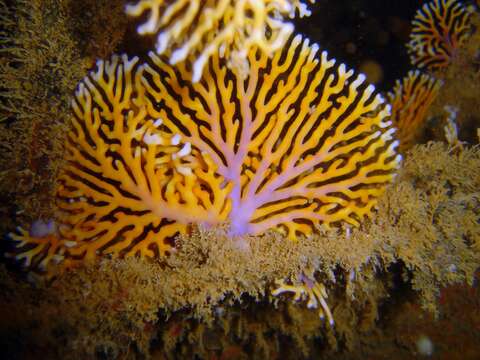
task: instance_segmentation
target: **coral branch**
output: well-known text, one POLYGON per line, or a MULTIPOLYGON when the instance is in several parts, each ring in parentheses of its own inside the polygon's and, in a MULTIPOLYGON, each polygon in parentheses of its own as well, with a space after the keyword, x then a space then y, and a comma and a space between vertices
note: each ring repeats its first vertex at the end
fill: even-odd
POLYGON ((334 320, 331 312, 326 302, 326 298, 328 297, 325 286, 314 279, 313 280, 301 275, 301 280, 294 284, 290 285, 285 282, 285 280, 277 280, 276 282, 277 288, 271 292, 273 296, 278 296, 284 293, 290 292, 294 294, 293 300, 297 302, 303 300, 307 300, 307 307, 310 309, 318 309, 319 317, 322 319, 326 317, 331 327, 334 325, 334 320))
POLYGON ((414 145, 425 126, 427 113, 431 105, 436 98, 442 85, 441 81, 429 75, 420 73, 419 71, 411 71, 400 82, 398 79, 395 85, 393 91, 387 94, 387 98, 392 105, 392 119, 398 130, 398 137, 400 141, 400 149, 404 151, 414 145))
POLYGON ((297 36, 291 40, 285 51, 278 51, 271 58, 255 49, 249 53, 250 71, 246 79, 225 68, 221 59, 213 57, 202 81, 188 85, 189 69, 181 64, 176 72, 153 53, 146 67, 143 81, 146 92, 147 108, 150 116, 163 118, 170 131, 180 133, 192 146, 208 153, 213 160, 221 162, 218 167, 219 174, 233 183, 231 199, 233 211, 229 219, 232 226, 232 234, 259 233, 271 228, 282 227, 292 239, 300 233, 307 234, 320 222, 327 224, 344 221, 357 225, 363 216, 368 215, 386 183, 390 181, 400 159, 395 152, 396 143, 390 124, 386 119, 390 110, 380 95, 375 95, 373 86, 367 86, 363 75, 357 77, 342 64, 338 66, 323 53, 317 58, 318 47, 297 36))
POLYGON ((293 31, 293 24, 285 21, 285 17, 293 17, 298 13, 301 17, 311 15, 306 5, 299 0, 244 0, 240 1, 224 0, 209 1, 187 0, 168 1, 160 0, 141 0, 134 4, 127 5, 126 14, 137 17, 148 11, 149 15, 148 20, 137 28, 139 34, 158 34, 156 48, 157 54, 168 54, 171 65, 186 60, 189 55, 194 56, 192 80, 196 83, 200 78, 204 68, 210 58, 219 52, 228 59, 228 66, 238 69, 246 77, 248 69, 247 55, 252 47, 256 47, 267 54, 271 54, 283 46, 293 31))
POLYGON ((411 63, 418 68, 425 68, 429 70, 434 70, 444 68, 449 64, 455 56, 458 50, 465 42, 472 32, 471 21, 472 10, 460 1, 456 0, 433 0, 418 10, 412 23, 411 41, 406 45, 410 55, 411 63))

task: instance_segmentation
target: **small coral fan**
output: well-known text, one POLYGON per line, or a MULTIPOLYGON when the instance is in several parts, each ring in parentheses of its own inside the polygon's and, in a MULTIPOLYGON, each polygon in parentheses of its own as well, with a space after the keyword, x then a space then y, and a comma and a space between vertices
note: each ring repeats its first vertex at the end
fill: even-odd
POLYGON ((276 282, 277 288, 271 292, 273 296, 277 296, 281 294, 290 292, 294 294, 293 300, 297 302, 305 298, 308 299, 307 308, 312 309, 317 309, 320 318, 322 319, 326 316, 331 327, 334 323, 332 314, 326 302, 327 294, 325 286, 323 284, 308 278, 302 274, 297 282, 292 284, 288 284, 283 280, 277 280, 276 282))
POLYGON ((428 110, 435 99, 442 84, 442 82, 429 75, 420 73, 417 69, 417 71, 410 71, 404 79, 397 81, 393 90, 387 94, 387 98, 392 105, 392 117, 394 124, 398 129, 397 135, 400 141, 400 149, 403 151, 414 145, 424 127, 428 110))
POLYGON ((204 67, 210 57, 219 52, 229 59, 229 66, 243 68, 243 75, 247 76, 248 66, 245 60, 250 49, 254 46, 269 54, 283 47, 293 31, 293 24, 285 21, 285 17, 294 17, 297 12, 301 16, 310 15, 306 5, 299 0, 276 1, 268 0, 249 0, 245 1, 219 0, 208 1, 190 0, 171 1, 157 0, 141 0, 134 4, 126 6, 127 15, 139 16, 146 11, 150 12, 147 21, 138 27, 138 33, 143 34, 158 34, 156 48, 157 54, 168 54, 171 65, 185 60, 190 55, 194 55, 192 78, 194 82, 200 79, 204 67))
POLYGON ((458 48, 462 46, 471 34, 472 28, 470 23, 472 10, 457 0, 435 0, 426 4, 418 10, 412 23, 411 41, 406 45, 410 55, 411 63, 418 68, 425 68, 429 70, 435 70, 443 68, 449 65, 457 52, 458 48))
MULTIPOLYGON (((51 250, 68 259, 68 263, 104 254, 152 256, 170 251, 176 235, 185 233, 190 224, 212 225, 228 220, 231 226, 231 235, 259 234, 269 229, 279 229, 291 238, 310 234, 318 224, 331 224, 343 221, 356 225, 368 215, 399 165, 400 157, 395 151, 398 143, 393 137, 394 129, 388 119, 389 107, 371 85, 366 85, 364 75, 356 76, 342 64, 338 66, 323 53, 317 58, 318 47, 298 36, 291 39, 284 51, 276 51, 271 57, 253 47, 248 56, 251 66, 247 79, 225 66, 224 59, 213 55, 203 80, 190 83, 191 71, 185 63, 174 68, 152 53, 146 63, 140 64, 137 58, 115 57, 109 62, 98 61, 97 68, 79 84, 73 103, 73 128, 67 136, 67 156, 57 193, 59 213, 58 235, 63 246, 44 246, 45 251, 32 253, 37 257, 51 256, 51 250)), ((30 246, 38 246, 39 240, 24 234, 13 238, 20 241, 19 258, 30 246)))

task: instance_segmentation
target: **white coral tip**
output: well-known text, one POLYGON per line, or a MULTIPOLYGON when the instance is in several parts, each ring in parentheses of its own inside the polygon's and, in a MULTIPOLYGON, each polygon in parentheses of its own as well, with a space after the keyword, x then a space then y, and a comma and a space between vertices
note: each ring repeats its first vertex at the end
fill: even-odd
MULTIPOLYGON (((370 86, 369 84, 365 90, 365 95, 366 93, 369 98, 372 95, 375 90, 375 86, 370 84, 370 86)), ((380 104, 384 102, 383 98, 380 96, 381 97, 376 97, 375 100, 380 104)), ((362 74, 361 74, 361 75, 365 76, 362 74)))
POLYGON ((189 155, 191 151, 191 145, 188 141, 183 147, 176 155, 179 157, 183 157, 189 155))
POLYGON ((167 49, 169 40, 168 35, 168 34, 163 32, 158 35, 157 40, 156 46, 156 50, 158 54, 163 54, 166 50, 167 49))
POLYGON ((170 140, 171 145, 175 145, 173 146, 179 145, 179 144, 181 140, 181 136, 179 134, 175 134, 170 140))
MULTIPOLYGON (((151 145, 161 145, 163 144, 163 140, 158 134, 154 134, 146 133, 144 136, 143 140, 146 144, 151 145)), ((137 157, 137 152, 136 155, 137 157)))
POLYGON ((64 260, 64 256, 56 254, 52 256, 52 260, 57 264, 63 261, 64 260))
POLYGON ((192 170, 190 168, 183 166, 178 166, 176 169, 178 172, 179 173, 185 176, 189 176, 192 175, 192 170))
POLYGON ((361 73, 360 73, 357 78, 355 82, 353 82, 359 85, 365 82, 366 81, 366 77, 365 74, 361 73))

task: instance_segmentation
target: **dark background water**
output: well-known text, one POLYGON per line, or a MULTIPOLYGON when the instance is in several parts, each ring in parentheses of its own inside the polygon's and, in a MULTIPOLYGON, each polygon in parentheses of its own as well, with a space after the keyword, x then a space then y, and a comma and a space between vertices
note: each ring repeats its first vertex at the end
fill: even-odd
MULTIPOLYGON (((391 88, 396 79, 403 77, 411 67, 405 45, 409 41, 410 23, 417 9, 426 2, 418 0, 397 0, 393 1, 377 0, 317 0, 314 4, 310 4, 312 15, 306 18, 296 20, 296 31, 304 34, 317 43, 332 56, 351 67, 365 71, 367 64, 379 65, 382 73, 377 84, 380 90, 385 91, 391 88)), ((374 72, 379 72, 377 67, 374 72)))

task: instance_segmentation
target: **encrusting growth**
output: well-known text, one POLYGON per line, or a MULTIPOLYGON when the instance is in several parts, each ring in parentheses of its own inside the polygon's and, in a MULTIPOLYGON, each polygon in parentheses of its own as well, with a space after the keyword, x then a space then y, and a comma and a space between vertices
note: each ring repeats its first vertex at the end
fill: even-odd
POLYGON ((392 118, 394 125, 398 128, 397 136, 400 141, 400 149, 403 151, 413 146, 424 127, 428 110, 433 102, 436 98, 439 90, 442 86, 442 82, 427 74, 423 74, 419 70, 411 71, 401 81, 397 80, 393 90, 387 94, 388 101, 392 106, 392 118))
POLYGON ((407 46, 408 51, 410 55, 411 63, 418 68, 425 68, 429 70, 435 70, 443 68, 449 65, 459 49, 469 37, 472 31, 470 18, 471 19, 472 11, 460 1, 456 0, 433 0, 418 10, 412 23, 411 39, 407 46))
MULTIPOLYGON (((96 68, 78 86, 72 105, 74 116, 66 144, 66 164, 61 172, 57 196, 58 207, 57 246, 43 244, 41 253, 30 253, 37 259, 28 259, 27 263, 37 264, 53 254, 65 257, 66 265, 105 254, 116 256, 140 255, 148 257, 165 254, 174 247, 174 237, 187 232, 190 225, 209 226, 228 221, 231 236, 260 234, 270 229, 277 229, 292 239, 311 234, 319 224, 329 225, 344 222, 356 225, 371 212, 379 197, 393 177, 401 158, 396 152, 397 142, 393 136, 395 130, 387 119, 390 110, 371 85, 366 85, 364 75, 356 76, 342 64, 338 65, 324 52, 317 58, 318 47, 298 35, 290 40, 285 49, 270 56, 253 47, 249 53, 250 70, 245 80, 236 71, 224 66, 224 59, 213 55, 201 82, 190 83, 191 71, 184 63, 173 68, 152 52, 145 64, 124 55, 105 62, 99 61, 96 68)), ((21 244, 17 257, 38 246, 39 240, 26 232, 11 236, 21 244)))
POLYGON ((251 48, 256 47, 269 55, 282 48, 293 31, 293 24, 284 20, 288 17, 292 18, 298 13, 300 17, 311 15, 305 3, 299 0, 247 0, 243 1, 221 0, 210 0, 206 1, 192 0, 167 1, 163 0, 141 0, 134 4, 127 5, 126 10, 127 15, 139 17, 145 12, 149 12, 148 20, 137 28, 139 34, 157 34, 156 54, 167 54, 172 65, 185 60, 191 55, 193 56, 193 71, 192 78, 194 82, 198 81, 209 58, 218 53, 228 59, 227 66, 242 69, 243 76, 247 76, 249 64, 245 60, 251 48))

